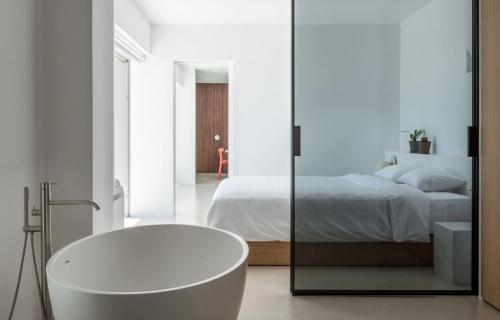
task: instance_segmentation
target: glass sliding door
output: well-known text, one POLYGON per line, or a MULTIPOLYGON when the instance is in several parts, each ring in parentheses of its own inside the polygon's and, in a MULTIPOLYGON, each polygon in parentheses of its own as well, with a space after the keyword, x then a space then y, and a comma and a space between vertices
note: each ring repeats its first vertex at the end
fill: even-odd
POLYGON ((293 105, 294 147, 292 185, 292 264, 291 285, 293 293, 419 293, 474 294, 477 290, 477 87, 477 0, 293 0, 293 105))

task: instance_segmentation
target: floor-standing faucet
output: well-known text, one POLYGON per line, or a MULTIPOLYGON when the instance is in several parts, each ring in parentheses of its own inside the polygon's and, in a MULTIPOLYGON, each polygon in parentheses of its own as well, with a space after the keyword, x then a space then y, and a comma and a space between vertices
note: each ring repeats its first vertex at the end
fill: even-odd
POLYGON ((51 200, 51 185, 54 183, 46 182, 42 182, 40 185, 40 210, 33 209, 32 215, 40 215, 41 221, 40 231, 41 233, 41 262, 42 268, 41 277, 42 295, 46 313, 48 320, 52 320, 53 318, 48 289, 46 273, 45 269, 48 261, 50 258, 52 253, 51 248, 52 243, 51 232, 51 207, 58 205, 83 205, 92 206, 96 211, 101 209, 95 202, 88 200, 51 200))

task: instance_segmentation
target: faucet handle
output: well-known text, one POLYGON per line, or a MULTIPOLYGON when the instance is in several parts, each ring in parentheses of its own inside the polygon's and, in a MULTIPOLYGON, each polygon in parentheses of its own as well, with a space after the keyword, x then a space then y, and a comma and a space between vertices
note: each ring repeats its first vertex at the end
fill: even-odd
POLYGON ((40 182, 40 187, 42 188, 47 185, 50 186, 58 184, 56 183, 58 182, 46 181, 42 181, 44 182, 40 182))
POLYGON ((24 187, 24 227, 28 227, 29 223, 29 187, 25 186, 27 187, 24 187))
POLYGON ((36 208, 34 205, 31 212, 32 217, 33 216, 39 216, 41 215, 41 211, 40 209, 36 209, 36 208))

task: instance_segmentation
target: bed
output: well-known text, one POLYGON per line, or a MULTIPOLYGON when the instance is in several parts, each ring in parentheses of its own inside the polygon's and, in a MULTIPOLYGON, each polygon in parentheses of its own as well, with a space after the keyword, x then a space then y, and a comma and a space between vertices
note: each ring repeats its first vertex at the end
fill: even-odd
MULTIPOLYGON (((446 192, 423 192, 418 189, 370 175, 350 174, 340 177, 296 177, 295 192, 296 199, 295 219, 296 223, 295 236, 297 265, 374 265, 409 266, 432 265, 432 224, 438 221, 470 221, 470 197, 465 194, 446 192)), ((238 176, 224 180, 215 192, 211 206, 206 215, 206 222, 208 226, 224 229, 236 233, 248 241, 251 250, 250 265, 287 265, 289 261, 290 219, 290 177, 250 177, 238 176)), ((392 153, 405 162, 418 161, 421 166, 445 162, 449 168, 454 162, 440 158, 419 158, 426 156, 392 153)))

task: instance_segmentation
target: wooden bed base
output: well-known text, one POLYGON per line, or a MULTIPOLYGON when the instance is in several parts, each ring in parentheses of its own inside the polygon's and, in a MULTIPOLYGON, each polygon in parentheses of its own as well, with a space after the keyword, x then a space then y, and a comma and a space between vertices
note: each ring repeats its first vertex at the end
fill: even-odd
POLYGON ((290 263, 290 242, 272 241, 247 241, 249 248, 249 265, 260 266, 288 266, 290 263))
MULTIPOLYGON (((296 243, 296 265, 307 266, 433 266, 433 245, 432 241, 427 243, 403 242, 354 242, 350 243, 346 242, 332 243, 296 243)), ((249 241, 249 265, 260 266, 287 266, 290 262, 290 242, 270 241, 259 242, 255 241, 249 241)))

